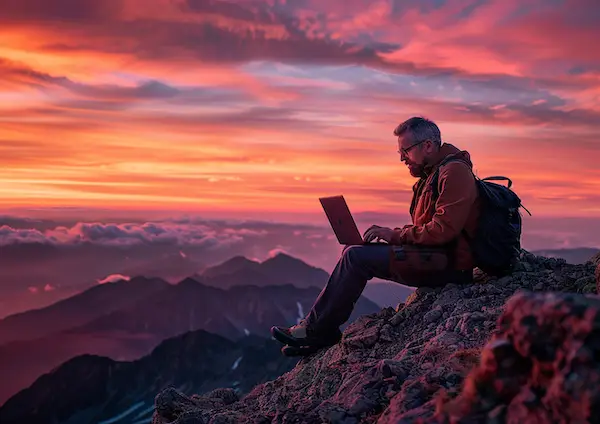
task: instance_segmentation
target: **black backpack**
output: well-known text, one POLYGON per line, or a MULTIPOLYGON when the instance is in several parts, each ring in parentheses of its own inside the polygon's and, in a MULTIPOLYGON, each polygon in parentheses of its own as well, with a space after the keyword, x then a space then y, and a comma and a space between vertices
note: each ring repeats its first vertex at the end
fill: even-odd
MULTIPOLYGON (((508 177, 494 176, 481 179, 474 174, 481 202, 481 208, 476 231, 472 239, 463 228, 462 233, 469 243, 474 260, 476 266, 489 275, 499 277, 511 273, 515 264, 518 260, 521 249, 522 220, 519 208, 523 207, 531 217, 531 213, 521 204, 520 198, 510 189, 512 182, 508 177), (504 181, 508 181, 508 187, 487 181, 504 181)), ((440 167, 452 161, 464 161, 456 157, 450 157, 441 162, 432 179, 432 185, 434 200, 439 196, 438 179, 440 167)))

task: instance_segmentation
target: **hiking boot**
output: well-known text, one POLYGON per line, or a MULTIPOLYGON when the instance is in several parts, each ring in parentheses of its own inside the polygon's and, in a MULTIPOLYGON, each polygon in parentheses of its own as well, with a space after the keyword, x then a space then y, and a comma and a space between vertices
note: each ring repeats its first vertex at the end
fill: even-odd
POLYGON ((302 322, 300 324, 290 327, 285 327, 273 326, 271 329, 271 333, 275 339, 286 345, 297 347, 310 347, 319 348, 332 346, 338 343, 342 339, 342 334, 339 328, 333 332, 315 333, 302 322))

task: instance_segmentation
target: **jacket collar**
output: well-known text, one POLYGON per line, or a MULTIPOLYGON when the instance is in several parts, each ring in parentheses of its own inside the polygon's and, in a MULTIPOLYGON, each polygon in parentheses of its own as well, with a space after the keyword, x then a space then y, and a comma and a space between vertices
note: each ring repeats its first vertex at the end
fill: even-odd
POLYGON ((424 171, 426 176, 427 177, 433 173, 438 167, 443 160, 450 156, 458 155, 462 152, 453 145, 448 143, 444 143, 433 157, 429 164, 424 167, 424 171))

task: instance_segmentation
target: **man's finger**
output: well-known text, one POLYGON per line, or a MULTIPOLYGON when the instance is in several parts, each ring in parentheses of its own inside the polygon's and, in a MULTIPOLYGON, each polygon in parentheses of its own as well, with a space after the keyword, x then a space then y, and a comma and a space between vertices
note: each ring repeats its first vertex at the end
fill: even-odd
POLYGON ((370 242, 380 237, 380 228, 373 228, 369 233, 369 237, 368 242, 370 242))
POLYGON ((378 227, 377 225, 371 225, 365 232, 363 235, 363 237, 366 237, 367 233, 378 227))

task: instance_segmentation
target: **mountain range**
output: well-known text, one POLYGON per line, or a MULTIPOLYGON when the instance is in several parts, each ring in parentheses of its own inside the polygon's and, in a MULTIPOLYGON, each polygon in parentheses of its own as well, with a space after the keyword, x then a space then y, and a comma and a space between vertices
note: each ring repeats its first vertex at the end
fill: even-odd
MULTIPOLYGON (((105 356, 118 360, 134 360, 148 353, 164 339, 200 329, 235 341, 253 335, 268 337, 271 325, 291 325, 306 314, 321 290, 317 286, 306 284, 306 288, 299 288, 289 282, 295 279, 327 275, 324 271, 313 268, 296 259, 282 255, 260 265, 257 272, 280 285, 247 285, 248 273, 244 266, 231 273, 233 267, 224 266, 207 270, 207 275, 194 278, 187 278, 174 285, 158 279, 141 277, 99 285, 48 307, 10 316, 0 321, 0 372, 5 379, 0 388, 0 404, 17 391, 30 385, 39 376, 77 355, 90 354, 105 356), (216 288, 221 277, 226 283, 220 284, 223 288, 216 288)), ((361 296, 350 319, 380 310, 380 306, 361 296)), ((251 261, 236 259, 232 262, 248 265, 251 261)))
POLYGON ((548 249, 531 251, 533 252, 530 252, 538 256, 560 258, 564 259, 571 264, 583 264, 590 260, 596 254, 600 253, 600 249, 589 247, 580 247, 576 248, 548 249))
POLYGON ((74 295, 93 286, 110 274, 119 274, 127 276, 147 276, 164 280, 170 283, 175 283, 195 273, 206 266, 199 254, 195 253, 191 248, 183 258, 178 248, 159 245, 114 246, 85 243, 74 245, 55 245, 44 243, 16 243, 0 246, 0 318, 24 311, 42 308, 74 295), (27 287, 36 288, 36 293, 28 293, 27 287))
POLYGON ((161 389, 171 386, 185 393, 205 393, 217 388, 231 388, 240 394, 249 392, 255 385, 272 380, 293 368, 297 361, 281 355, 279 343, 255 336, 250 336, 235 342, 202 330, 198 330, 163 341, 148 355, 132 362, 118 362, 106 357, 91 355, 77 356, 36 380, 31 386, 12 397, 0 409, 0 421, 4 424, 77 424, 98 423, 141 424, 150 422, 154 408, 154 398, 161 389))
POLYGON ((254 261, 242 256, 235 256, 224 262, 206 269, 193 277, 204 284, 225 289, 236 285, 247 285, 266 286, 291 284, 300 288, 316 287, 320 289, 326 284, 329 276, 326 271, 309 265, 298 259, 283 253, 280 253, 262 262, 254 261))
POLYGON ((14 314, 0 320, 0 345, 12 341, 29 340, 68 329, 79 323, 88 322, 105 314, 110 313, 147 296, 153 292, 165 289, 169 286, 165 281, 155 278, 135 277, 128 281, 123 280, 119 282, 102 284, 97 285, 79 294, 57 302, 47 307, 14 314))

